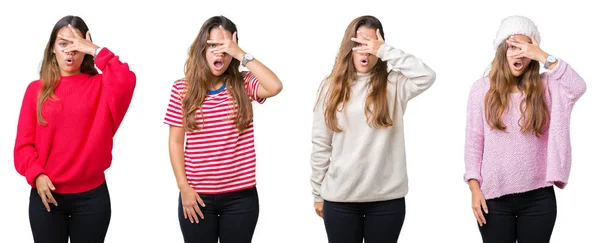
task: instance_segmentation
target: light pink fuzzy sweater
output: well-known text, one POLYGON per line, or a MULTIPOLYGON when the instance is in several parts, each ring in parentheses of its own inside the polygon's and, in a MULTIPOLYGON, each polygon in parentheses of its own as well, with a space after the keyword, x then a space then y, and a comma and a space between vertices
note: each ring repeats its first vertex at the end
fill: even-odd
POLYGON ((586 91, 586 85, 583 79, 563 59, 559 61, 555 68, 544 73, 541 76, 545 92, 545 100, 550 113, 550 124, 547 131, 539 138, 532 134, 523 134, 520 130, 519 121, 521 114, 519 107, 520 102, 525 96, 521 93, 511 93, 508 110, 503 118, 507 131, 492 130, 485 120, 485 96, 490 86, 489 77, 485 77, 474 83, 471 89, 468 102, 465 151, 465 158, 466 172, 464 176, 465 181, 472 179, 477 179, 481 185, 481 189, 486 199, 497 198, 504 195, 529 191, 548 186, 555 185, 562 189, 567 185, 571 165, 570 120, 571 111, 575 103, 586 91))

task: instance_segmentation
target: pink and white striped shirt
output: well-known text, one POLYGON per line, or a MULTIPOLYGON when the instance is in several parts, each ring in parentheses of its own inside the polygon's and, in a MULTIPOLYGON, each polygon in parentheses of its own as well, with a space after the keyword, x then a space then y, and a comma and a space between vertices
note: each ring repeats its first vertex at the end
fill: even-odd
MULTIPOLYGON (((186 133, 186 139, 184 156, 186 176, 189 184, 197 192, 201 194, 219 194, 251 188, 256 185, 255 176, 255 157, 253 119, 245 130, 238 132, 234 122, 230 115, 237 112, 232 99, 226 88, 215 94, 208 94, 201 106, 203 119, 200 115, 200 107, 197 112, 197 124, 201 129, 186 133)), ((186 80, 178 80, 173 84, 168 108, 163 122, 171 126, 183 127, 182 120, 182 101, 185 94, 186 80)), ((248 72, 244 76, 244 81, 249 98, 262 104, 266 99, 257 97, 259 83, 255 76, 248 72)))

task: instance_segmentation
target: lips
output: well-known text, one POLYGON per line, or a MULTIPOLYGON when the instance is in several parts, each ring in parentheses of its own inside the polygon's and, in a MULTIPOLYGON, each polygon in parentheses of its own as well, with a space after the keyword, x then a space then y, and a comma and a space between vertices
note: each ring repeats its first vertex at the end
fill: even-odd
POLYGON ((366 66, 364 67, 368 66, 368 59, 366 58, 361 58, 360 61, 360 65, 362 66, 366 66))
POLYGON ((215 60, 213 63, 213 65, 217 71, 219 71, 223 69, 224 63, 222 60, 215 60))
POLYGON ((517 60, 513 62, 512 65, 513 68, 518 71, 522 70, 524 66, 522 61, 521 60, 517 60))

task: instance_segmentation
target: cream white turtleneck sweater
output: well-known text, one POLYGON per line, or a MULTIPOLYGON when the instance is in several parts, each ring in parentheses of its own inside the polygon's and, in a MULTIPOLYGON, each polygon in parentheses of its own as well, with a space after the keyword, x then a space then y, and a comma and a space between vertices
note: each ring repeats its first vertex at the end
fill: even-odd
POLYGON ((337 117, 339 125, 343 131, 338 133, 328 129, 325 123, 323 103, 327 92, 328 84, 327 80, 323 82, 321 95, 314 111, 312 138, 313 148, 311 157, 312 173, 311 180, 315 202, 320 202, 324 200, 336 202, 366 202, 390 200, 404 197, 408 191, 405 155, 403 117, 407 102, 427 89, 432 85, 435 79, 435 72, 419 59, 387 44, 383 44, 378 51, 377 57, 388 63, 388 83, 387 88, 390 113, 393 120, 393 126, 381 129, 376 129, 369 126, 364 111, 364 104, 369 91, 369 73, 357 73, 351 88, 351 96, 344 111, 338 112, 337 117))

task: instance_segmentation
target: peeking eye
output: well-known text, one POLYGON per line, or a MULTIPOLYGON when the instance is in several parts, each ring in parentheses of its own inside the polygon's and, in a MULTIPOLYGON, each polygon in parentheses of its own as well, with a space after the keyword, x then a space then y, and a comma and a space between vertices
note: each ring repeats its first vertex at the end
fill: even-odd
POLYGON ((68 44, 63 42, 58 44, 60 45, 58 46, 62 47, 66 47, 67 45, 68 44))
POLYGON ((208 47, 210 49, 212 49, 216 47, 216 44, 209 44, 208 47))

